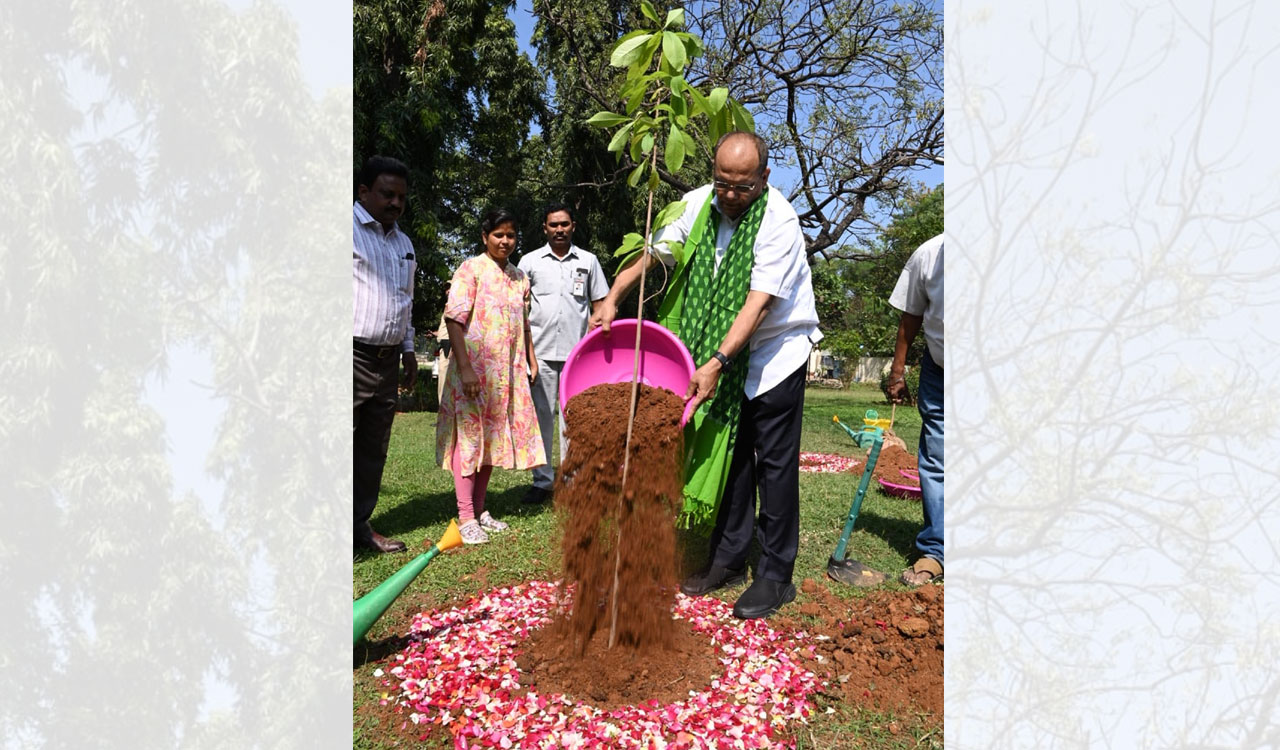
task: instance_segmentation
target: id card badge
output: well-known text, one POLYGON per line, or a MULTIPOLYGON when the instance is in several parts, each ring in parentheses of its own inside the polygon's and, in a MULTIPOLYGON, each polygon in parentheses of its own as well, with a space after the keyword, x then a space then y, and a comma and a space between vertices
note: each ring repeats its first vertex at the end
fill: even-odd
POLYGON ((573 296, 580 297, 585 296, 585 286, 587 278, 587 269, 576 269, 573 277, 572 292, 573 296))

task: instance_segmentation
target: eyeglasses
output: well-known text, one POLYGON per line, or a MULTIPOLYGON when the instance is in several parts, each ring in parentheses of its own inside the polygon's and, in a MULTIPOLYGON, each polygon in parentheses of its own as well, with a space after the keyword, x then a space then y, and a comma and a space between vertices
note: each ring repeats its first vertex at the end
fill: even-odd
POLYGON ((757 183, 745 184, 738 184, 734 185, 718 180, 713 180, 713 187, 715 191, 723 193, 731 190, 736 193, 741 194, 749 193, 755 190, 757 183))

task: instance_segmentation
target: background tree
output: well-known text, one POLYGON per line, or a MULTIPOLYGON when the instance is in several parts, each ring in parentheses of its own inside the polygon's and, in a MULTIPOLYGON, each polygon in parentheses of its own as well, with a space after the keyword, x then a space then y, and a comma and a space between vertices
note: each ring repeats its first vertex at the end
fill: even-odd
MULTIPOLYGON (((868 356, 892 356, 900 313, 887 303, 908 258, 920 244, 943 231, 944 187, 909 195, 902 210, 894 215, 891 224, 871 246, 860 254, 868 261, 837 260, 814 264, 814 284, 822 330, 827 334, 824 347, 845 358, 868 356)), ((923 337, 918 337, 908 352, 907 365, 917 365, 924 348, 923 337)))
POLYGON ((942 35, 941 9, 921 1, 851 0, 793 3, 778 0, 728 0, 690 3, 691 30, 705 41, 708 51, 696 67, 709 81, 725 86, 757 116, 759 132, 773 144, 778 162, 793 168, 799 176, 787 194, 800 215, 810 256, 864 258, 863 250, 877 235, 882 219, 918 180, 924 169, 943 164, 942 35))
MULTIPOLYGON (((443 283, 462 258, 479 250, 479 218, 486 207, 501 203, 521 216, 532 216, 537 199, 520 179, 526 163, 541 156, 537 145, 529 142, 530 124, 546 119, 543 77, 518 49, 512 21, 505 15, 513 3, 484 0, 362 0, 354 6, 354 171, 366 157, 377 152, 404 160, 411 170, 408 207, 401 223, 414 241, 420 263, 415 293, 414 324, 419 332, 434 331, 443 305, 443 283)), ((522 244, 542 237, 523 225, 522 244)))

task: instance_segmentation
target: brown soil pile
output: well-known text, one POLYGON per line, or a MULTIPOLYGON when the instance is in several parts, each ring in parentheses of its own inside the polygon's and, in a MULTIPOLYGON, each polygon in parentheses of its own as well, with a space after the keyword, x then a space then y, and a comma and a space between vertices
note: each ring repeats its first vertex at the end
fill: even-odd
POLYGON ((574 605, 562 634, 569 640, 569 652, 584 658, 597 631, 607 634, 616 622, 616 643, 632 650, 674 648, 672 611, 677 584, 676 517, 682 498, 683 431, 680 425, 684 404, 680 397, 664 389, 640 385, 624 494, 623 473, 631 383, 594 385, 569 400, 565 413, 568 450, 559 468, 554 496, 562 533, 564 585, 575 585, 574 605))
POLYGON ((824 583, 807 578, 801 585, 806 601, 793 611, 807 618, 798 620, 787 608, 769 623, 779 629, 806 629, 811 635, 827 637, 813 641, 822 660, 810 661, 810 668, 829 683, 825 692, 838 701, 899 713, 914 707, 940 718, 943 710, 943 586, 926 585, 909 592, 872 591, 867 597, 846 601, 833 596, 824 583))
POLYGON ((698 691, 707 688, 713 678, 723 675, 724 670, 705 634, 695 633, 686 621, 675 621, 667 647, 638 649, 624 648, 607 649, 607 628, 597 631, 587 644, 585 653, 579 657, 573 650, 573 635, 565 632, 568 623, 561 621, 535 631, 524 645, 524 653, 518 658, 522 687, 544 695, 564 693, 605 710, 652 701, 664 705, 687 699, 690 690, 698 691))
POLYGON ((915 487, 920 487, 919 479, 912 479, 902 475, 899 470, 918 471, 917 456, 896 446, 883 446, 879 455, 873 473, 873 479, 883 479, 890 483, 915 487))

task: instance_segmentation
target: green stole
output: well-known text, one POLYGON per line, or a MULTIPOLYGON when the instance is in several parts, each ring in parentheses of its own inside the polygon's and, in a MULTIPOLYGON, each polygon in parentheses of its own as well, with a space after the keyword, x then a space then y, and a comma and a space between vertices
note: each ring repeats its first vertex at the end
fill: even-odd
MULTIPOLYGON (((720 218, 708 197, 693 224, 676 267, 669 290, 658 311, 658 322, 679 336, 689 350, 696 366, 708 361, 717 350, 745 302, 754 260, 754 247, 767 204, 767 190, 750 205, 734 231, 718 271, 715 267, 715 244, 720 218)), ((747 373, 746 346, 720 376, 714 397, 695 410, 685 428, 685 474, 683 522, 691 527, 713 520, 728 478, 747 373)))

